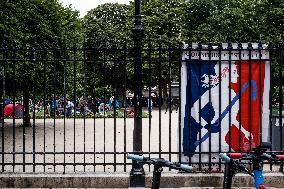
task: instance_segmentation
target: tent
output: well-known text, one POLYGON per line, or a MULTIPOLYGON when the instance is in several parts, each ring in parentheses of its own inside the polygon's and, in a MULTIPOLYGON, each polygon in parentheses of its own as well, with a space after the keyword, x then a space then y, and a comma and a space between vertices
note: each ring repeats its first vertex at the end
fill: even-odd
MULTIPOLYGON (((13 104, 9 104, 5 106, 4 109, 4 116, 7 117, 12 117, 13 115, 14 108, 13 104)), ((15 107, 15 118, 23 118, 23 112, 24 108, 22 104, 16 104, 15 107)))

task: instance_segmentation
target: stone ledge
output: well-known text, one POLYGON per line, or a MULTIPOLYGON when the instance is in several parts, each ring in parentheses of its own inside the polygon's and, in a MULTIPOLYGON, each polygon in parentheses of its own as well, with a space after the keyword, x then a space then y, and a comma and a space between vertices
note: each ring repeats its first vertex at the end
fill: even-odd
MULTIPOLYGON (((99 173, 89 174, 84 173, 64 174, 57 174, 53 173, 39 174, 38 173, 32 174, 24 174, 7 173, 3 174, 0 174, 0 188, 129 188, 129 173, 112 173, 108 174, 104 173, 103 174, 99 173)), ((195 174, 167 173, 163 173, 161 180, 161 187, 167 188, 188 187, 211 187, 218 188, 222 187, 223 179, 223 174, 216 173, 208 174, 197 173, 195 174)), ((284 188, 284 173, 267 173, 264 174, 266 186, 270 187, 279 188, 284 188)), ((250 176, 243 174, 239 174, 234 177, 233 186, 236 187, 253 187, 253 180, 250 176)), ((146 175, 146 188, 151 186, 151 174, 146 175)))

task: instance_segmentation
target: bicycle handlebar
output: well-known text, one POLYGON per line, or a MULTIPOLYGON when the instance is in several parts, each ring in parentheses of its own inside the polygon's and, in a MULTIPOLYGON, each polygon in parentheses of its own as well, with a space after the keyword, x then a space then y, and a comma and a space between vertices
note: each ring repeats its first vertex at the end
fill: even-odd
POLYGON ((186 164, 182 164, 177 162, 171 162, 161 158, 148 158, 141 155, 129 154, 128 153, 127 159, 130 159, 141 162, 145 164, 149 164, 158 165, 175 169, 180 170, 186 171, 187 172, 191 172, 193 169, 193 167, 186 164))
POLYGON ((220 153, 219 155, 222 160, 226 162, 230 162, 231 159, 238 159, 251 160, 255 158, 259 158, 264 160, 273 161, 279 161, 284 160, 284 155, 272 155, 265 153, 264 153, 260 155, 256 156, 252 153, 244 153, 246 154, 238 153, 231 153, 227 154, 223 153, 220 153))
POLYGON ((284 155, 276 155, 279 160, 284 160, 284 155))
POLYGON ((227 163, 228 163, 232 160, 231 159, 228 155, 227 157, 227 154, 224 153, 220 153, 219 155, 221 159, 227 163))
POLYGON ((128 154, 127 159, 130 159, 138 161, 145 161, 146 159, 145 160, 144 156, 132 154, 128 154))
POLYGON ((250 171, 243 165, 236 161, 233 160, 235 159, 230 157, 226 154, 224 153, 220 153, 222 154, 219 154, 220 158, 227 163, 233 163, 235 168, 236 168, 236 169, 249 174, 252 175, 250 171))
POLYGON ((180 168, 185 171, 190 172, 193 170, 193 167, 185 164, 180 164, 180 168))

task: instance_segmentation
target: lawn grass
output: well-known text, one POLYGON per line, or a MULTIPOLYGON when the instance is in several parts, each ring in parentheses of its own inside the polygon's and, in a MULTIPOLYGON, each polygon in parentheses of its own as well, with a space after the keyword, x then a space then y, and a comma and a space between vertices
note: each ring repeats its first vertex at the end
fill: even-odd
MULTIPOLYGON (((76 116, 76 118, 83 118, 90 119, 95 117, 96 118, 114 118, 114 111, 112 110, 108 111, 104 112, 106 113, 97 113, 95 114, 92 112, 85 115, 81 113, 77 113, 76 116)), ((132 114, 126 114, 125 109, 123 108, 121 109, 117 109, 116 112, 116 118, 124 118, 124 117, 128 118, 132 118, 135 116, 132 114)), ((35 112, 35 119, 44 119, 44 117, 47 118, 53 118, 55 117, 53 115, 47 114, 45 114, 45 116, 43 111, 38 111, 40 112, 35 112)), ((148 112, 142 112, 142 118, 148 118, 149 116, 148 112)), ((63 119, 64 117, 64 115, 59 115, 54 118, 60 119, 60 118, 63 119)), ((30 113, 31 118, 33 118, 33 112, 30 113)), ((67 116, 64 118, 74 118, 74 116, 68 117, 67 116)))

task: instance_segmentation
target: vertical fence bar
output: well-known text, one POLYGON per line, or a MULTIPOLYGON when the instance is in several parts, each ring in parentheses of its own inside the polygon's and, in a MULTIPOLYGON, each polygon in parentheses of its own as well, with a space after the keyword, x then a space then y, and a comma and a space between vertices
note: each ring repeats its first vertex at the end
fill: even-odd
MULTIPOLYGON (((35 159, 36 159, 35 155, 36 145, 36 139, 35 141, 36 136, 36 132, 35 117, 35 81, 36 83, 35 79, 36 79, 34 75, 33 82, 33 88, 32 86, 33 93, 32 97, 33 113, 33 136, 32 134, 33 138, 33 172, 35 172, 35 167, 36 169, 35 163, 35 159)), ((35 38, 32 45, 32 50, 31 54, 32 52, 32 58, 31 56, 32 61, 30 61, 34 64, 33 67, 33 71, 35 74, 36 70, 35 72, 36 66, 36 43, 35 38)))
POLYGON ((73 148, 74 155, 73 156, 74 160, 73 163, 74 161, 73 168, 75 173, 76 171, 76 140, 76 69, 77 57, 76 53, 78 48, 76 43, 74 40, 72 51, 73 49, 73 88, 73 95, 74 109, 73 107, 74 113, 73 117, 74 115, 73 123, 74 127, 73 145, 74 145, 73 148))
POLYGON ((283 122, 282 120, 283 112, 282 114, 283 108, 283 60, 284 62, 283 57, 283 44, 280 43, 279 46, 279 64, 280 68, 279 73, 280 81, 279 96, 280 100, 279 105, 279 113, 280 118, 279 122, 280 128, 280 137, 281 135, 280 142, 280 147, 282 152, 283 150, 283 124, 282 126, 283 122))
POLYGON ((118 88, 117 82, 118 78, 117 77, 117 50, 116 41, 114 41, 112 49, 113 49, 113 59, 114 63, 113 68, 113 84, 114 100, 112 104, 113 106, 114 115, 113 113, 114 121, 114 154, 114 172, 116 172, 116 144, 117 146, 116 142, 117 138, 116 139, 117 127, 116 116, 117 111, 117 107, 116 105, 118 100, 117 97, 117 86, 118 88))
MULTIPOLYGON (((272 108, 272 90, 269 90, 269 142, 272 143, 272 115, 273 117, 272 108)), ((269 69, 270 80, 270 84, 269 82, 270 88, 272 88, 273 82, 274 81, 272 73, 272 67, 273 69, 272 60, 273 60, 272 57, 272 53, 274 53, 274 51, 273 47, 271 43, 269 43, 267 49, 268 47, 269 55, 269 63, 270 71, 269 69)))
POLYGON ((96 53, 98 53, 99 53, 99 51, 97 52, 96 43, 96 35, 94 35, 94 40, 92 44, 93 44, 93 55, 94 53, 93 68, 94 73, 93 76, 94 81, 93 92, 93 98, 92 102, 93 104, 94 120, 94 125, 93 134, 94 138, 93 142, 94 142, 93 146, 94 150, 94 154, 93 159, 94 157, 93 167, 94 173, 96 170, 96 140, 96 121, 97 105, 96 88, 96 57, 96 53))
MULTIPOLYGON (((178 64, 179 77, 178 79, 179 87, 178 85, 179 95, 178 104, 179 108, 178 117, 178 161, 181 162, 182 150, 182 146, 181 142, 182 136, 181 137, 182 126, 181 122, 182 124, 181 118, 182 120, 181 113, 181 82, 182 78, 181 76, 181 72, 183 61, 183 52, 184 46, 181 44, 180 43, 178 47, 178 51, 179 57, 178 62, 179 66, 178 64)), ((191 57, 191 52, 189 49, 189 57, 191 57)), ((189 110, 189 115, 191 115, 191 113, 189 110)), ((192 44, 188 44, 189 47, 192 44)))
MULTIPOLYGON (((124 151, 125 153, 127 149, 126 146, 126 124, 127 110, 126 112, 127 108, 127 102, 126 95, 127 85, 126 87, 127 83, 127 44, 125 39, 123 46, 123 57, 124 73, 124 91, 123 89, 124 93, 123 95, 124 101, 124 124, 123 135, 124 141, 123 139, 124 143, 124 151)), ((124 155, 124 172, 126 172, 126 152, 124 155)))
MULTIPOLYGON (((232 104, 231 106, 232 98, 232 91, 229 87, 229 107, 230 105, 229 112, 229 126, 228 124, 229 130, 229 151, 230 153, 232 149, 231 148, 232 134, 231 130, 232 118, 232 114, 231 110, 232 104)), ((233 48, 231 43, 228 43, 228 47, 227 49, 229 52, 229 62, 228 60, 229 64, 229 85, 231 85, 232 79, 232 59, 231 55, 232 49, 233 48)))
POLYGON ((56 159, 55 155, 56 149, 56 107, 57 109, 56 104, 56 81, 57 77, 56 73, 56 69, 58 58, 58 54, 57 56, 58 51, 57 47, 55 47, 53 57, 53 64, 54 62, 53 69, 53 98, 51 104, 52 102, 51 108, 53 116, 53 167, 54 173, 56 170, 56 159))
MULTIPOLYGON (((86 93, 86 52, 88 49, 87 50, 87 45, 85 40, 84 38, 83 49, 82 47, 83 55, 83 68, 84 72, 83 85, 84 85, 83 104, 81 103, 81 107, 82 106, 83 106, 83 114, 84 118, 83 123, 84 121, 83 125, 84 129, 83 137, 84 147, 84 167, 83 165, 84 169, 84 172, 86 172, 86 106, 87 102, 86 93)), ((82 107, 81 108, 82 111, 82 107)))
POLYGON ((63 77, 64 96, 63 109, 64 113, 63 122, 63 132, 64 138, 63 149, 64 155, 63 164, 64 162, 63 169, 63 173, 67 172, 66 171, 66 153, 65 155, 66 149, 66 114, 67 116, 66 112, 67 98, 66 90, 67 86, 66 82, 67 82, 66 78, 67 74, 66 70, 67 62, 67 48, 66 39, 64 39, 63 50, 64 57, 63 58, 64 69, 63 72, 64 76, 63 77))
MULTIPOLYGON (((158 97, 159 101, 159 128, 158 132, 159 136, 159 148, 158 150, 159 154, 159 158, 161 158, 161 120, 162 122, 161 116, 161 112, 163 99, 162 94, 162 74, 161 70, 162 66, 162 50, 161 39, 159 40, 158 55, 158 61, 159 69, 158 67, 159 72, 158 74, 159 76, 158 81, 159 79, 158 83, 159 82, 158 86, 159 90, 159 99, 158 97)), ((167 104, 167 99, 166 98, 166 102, 167 104)), ((167 97, 168 99, 168 94, 167 97)), ((169 105, 165 105, 167 106, 169 105)))
POLYGON ((32 134, 33 138, 33 172, 35 172, 36 164, 35 166, 36 161, 35 163, 36 157, 36 139, 35 141, 36 137, 36 125, 35 121, 36 117, 35 112, 36 108, 35 107, 35 100, 36 102, 35 95, 35 88, 33 85, 33 94, 32 98, 33 114, 33 136, 32 134))
POLYGON ((106 149, 106 117, 105 119, 106 115, 105 111, 106 103, 106 63, 107 59, 106 57, 107 51, 107 47, 106 40, 104 40, 103 43, 103 61, 104 75, 103 73, 104 81, 104 103, 103 112, 104 116, 103 133, 103 138, 104 146, 103 144, 104 154, 104 165, 103 163, 104 169, 104 173, 105 171, 105 165, 106 153, 105 155, 106 149))
POLYGON ((148 96, 149 94, 148 100, 148 104, 149 121, 149 131, 148 135, 149 139, 148 141, 149 157, 152 157, 150 156, 151 148, 151 138, 152 116, 152 109, 153 105, 151 93, 152 93, 151 89, 152 79, 152 58, 151 60, 152 52, 152 45, 150 39, 148 41, 148 45, 147 49, 148 51, 147 60, 149 68, 148 74, 148 93, 149 91, 148 96))
MULTIPOLYGON (((261 61, 262 57, 262 44, 261 41, 258 45, 259 61, 259 95, 260 93, 259 98, 259 109, 260 121, 259 119, 260 123, 260 133, 259 140, 261 145, 262 141, 262 117, 263 119, 262 115, 263 111, 262 110, 262 103, 263 105, 262 101, 263 97, 261 94, 263 89, 262 86, 262 75, 263 69, 262 71, 263 62, 261 61)), ((265 67, 265 62, 264 65, 265 67)))
POLYGON ((94 161, 93 163, 94 167, 94 173, 96 170, 96 121, 97 105, 96 88, 96 57, 96 53, 99 53, 99 51, 97 52, 96 40, 96 36, 94 33, 94 37, 93 41, 91 41, 92 50, 89 53, 93 54, 94 58, 93 63, 93 70, 94 72, 93 77, 94 81, 93 88, 92 105, 92 110, 94 114, 94 130, 93 128, 94 136, 94 142, 93 146, 94 150, 94 157, 93 155, 94 161))
MULTIPOLYGON (((29 111, 27 107, 27 102, 28 104, 26 97, 27 99, 27 94, 26 96, 27 91, 24 90, 23 93, 23 100, 24 108, 23 125, 23 172, 25 172, 25 160, 26 162, 25 155, 25 147, 26 127, 29 123, 26 122, 28 118, 27 118, 29 111)), ((27 52, 26 42, 24 43, 23 52, 23 57, 24 55, 23 64, 24 69, 26 66, 26 50, 27 52)), ((23 70, 23 76, 25 81, 28 81, 26 80, 27 70, 23 70)), ((24 83, 24 87, 28 90, 29 90, 26 83, 24 83)))
MULTIPOLYGON (((219 98, 218 99, 219 107, 218 111, 219 109, 218 115, 219 119, 221 117, 222 103, 222 95, 220 95, 222 91, 221 88, 222 90, 222 59, 221 61, 222 57, 222 50, 223 48, 222 43, 219 43, 218 46, 218 55, 219 59, 218 61, 219 65, 218 70, 219 68, 219 74, 218 78, 219 82, 218 93, 219 98)), ((219 132, 218 141, 218 143, 219 155, 222 151, 221 147, 222 139, 221 132, 219 132)), ((219 157, 219 170, 221 170, 221 160, 219 157)), ((220 120, 220 128, 222 123, 220 120)))
MULTIPOLYGON (((242 152, 241 143, 241 136, 242 120, 242 102, 241 104, 242 99, 242 95, 239 95, 239 113, 240 111, 239 115, 240 119, 239 117, 239 137, 238 135, 239 139, 239 151, 242 152)), ((239 91, 241 91, 242 83, 241 84, 242 72, 242 64, 241 60, 242 54, 241 56, 242 52, 242 45, 240 42, 238 45, 239 58, 238 62, 239 68, 239 86, 238 84, 239 91)))
MULTIPOLYGON (((133 30, 134 50, 135 55, 134 64, 135 85, 134 96, 134 120, 133 143, 133 149, 135 153, 140 154, 142 151, 142 42, 144 34, 144 30, 142 25, 141 6, 141 0, 135 0, 135 22, 133 30)), ((136 161, 133 161, 132 168, 130 175, 130 186, 135 187, 133 186, 140 187, 145 186, 145 179, 144 175, 145 175, 144 171, 143 166, 136 161)))
POLYGON ((46 153, 45 155, 46 149, 46 107, 47 109, 46 100, 46 92, 47 88, 46 83, 46 65, 48 58, 48 53, 47 44, 48 43, 44 42, 44 58, 43 63, 44 69, 43 67, 44 77, 43 75, 44 79, 44 99, 43 97, 44 101, 43 103, 44 107, 44 114, 43 137, 43 152, 44 150, 43 159, 44 157, 43 163, 43 167, 45 173, 46 170, 46 163, 45 165, 46 157, 46 153))
MULTIPOLYGON (((192 72, 193 67, 192 66, 192 43, 189 43, 187 49, 188 53, 188 63, 185 59, 185 69, 187 70, 187 74, 186 83, 187 83, 186 90, 186 95, 190 94, 189 95, 190 97, 189 99, 189 103, 191 106, 193 102, 191 96, 192 98, 192 83, 191 78, 193 77, 192 72)), ((186 105, 187 102, 184 104, 183 104, 187 109, 184 110, 184 112, 189 112, 189 120, 186 121, 188 121, 189 133, 188 132, 189 137, 189 141, 190 143, 193 142, 193 138, 192 136, 193 134, 191 129, 190 129, 192 125, 191 126, 191 121, 190 121, 192 113, 192 109, 190 106, 186 105)), ((179 109, 180 107, 179 115, 180 129, 181 131, 181 111, 182 113, 181 107, 182 109, 181 102, 181 98, 179 103, 180 105, 179 109)), ((180 99, 181 97, 181 83, 179 87, 180 93, 180 99)), ((180 83, 182 82, 182 78, 181 74, 180 75, 180 83)), ((189 158, 189 163, 191 163, 192 158, 189 158)), ((180 73, 181 73, 181 67, 183 62, 182 62, 181 63, 180 69, 180 73)), ((181 61, 183 60, 182 59, 183 54, 181 56, 181 61)), ((181 147, 181 141, 180 143, 180 149, 181 147)), ((181 52, 182 54, 183 52, 183 51, 181 52)), ((185 98, 185 101, 188 101, 186 100, 185 98)), ((184 97, 186 98, 188 97, 184 97)), ((181 159, 180 160, 181 162, 181 159)))
MULTIPOLYGON (((202 50, 202 44, 200 43, 198 43, 197 52, 198 50, 198 58, 200 63, 202 59, 201 57, 203 48, 202 50)), ((201 171, 201 159, 202 161, 201 156, 202 156, 201 149, 201 145, 199 145, 199 161, 198 163, 199 167, 199 171, 201 171)), ((202 108, 201 99, 201 95, 200 95, 198 100, 198 109, 200 113, 201 111, 201 106, 202 108)), ((199 83, 201 83, 201 65, 198 67, 199 71, 198 69, 199 74, 198 74, 199 76, 198 81, 199 79, 199 83)), ((201 122, 201 114, 199 113, 198 117, 199 123, 198 127, 200 128, 202 127, 201 122)), ((201 132, 199 132, 199 141, 202 137, 201 132)), ((199 85, 199 94, 200 94, 202 93, 201 88, 199 85)))
POLYGON ((172 127, 171 129, 172 115, 172 109, 173 103, 172 105, 173 100, 171 86, 172 88, 171 81, 172 77, 171 73, 172 61, 172 45, 170 45, 168 49, 168 62, 169 64, 168 71, 169 77, 168 75, 169 85, 169 95, 170 99, 169 120, 169 161, 171 161, 171 131, 172 127))
MULTIPOLYGON (((283 143, 283 110, 283 77, 284 79, 283 72, 283 64, 284 60, 283 55, 283 43, 279 43, 279 64, 280 68, 279 75, 280 79, 279 94, 279 101, 280 99, 279 106, 279 118, 280 136, 280 148, 283 153, 284 148, 283 143)), ((283 171, 283 163, 281 163, 280 170, 282 173, 283 171)))
MULTIPOLYGON (((15 144, 16 146, 15 142, 16 138, 15 140, 15 105, 16 107, 15 102, 15 93, 16 95, 15 89, 16 77, 15 79, 16 75, 16 67, 15 63, 16 65, 17 53, 16 55, 17 51, 16 43, 14 40, 13 45, 13 152, 15 152, 15 144)), ((15 154, 13 154, 13 173, 15 170, 15 154)))
MULTIPOLYGON (((209 125, 208 131, 209 135, 209 171, 211 171, 212 165, 211 160, 212 156, 211 152, 212 154, 212 146, 211 125, 212 127, 211 122, 211 111, 208 111, 209 125)), ((209 43, 208 46, 209 60, 208 58, 209 63, 208 61, 209 73, 208 71, 209 75, 209 103, 212 104, 211 83, 211 64, 212 66, 211 60, 211 56, 212 48, 213 48, 211 43, 209 43)))
MULTIPOLYGON (((269 97, 269 141, 272 145, 272 131, 273 133, 272 126, 272 117, 273 115, 272 102, 273 104, 272 99, 272 89, 271 91, 273 82, 272 69, 272 54, 274 51, 272 45, 272 43, 269 43, 267 48, 269 52, 269 63, 270 71, 269 69, 270 74, 269 72, 270 77, 270 81, 269 86, 270 84, 269 97)), ((270 170, 272 170, 272 163, 270 163, 270 170)))
POLYGON ((249 126, 250 137, 249 140, 250 148, 249 148, 251 152, 252 148, 252 134, 251 136, 252 130, 252 111, 251 113, 252 109, 252 99, 251 95, 252 93, 252 89, 251 84, 252 84, 251 80, 252 76, 252 53, 251 55, 252 48, 252 44, 250 43, 248 43, 249 59, 249 121, 250 119, 249 126))
POLYGON ((7 48, 5 39, 4 38, 3 45, 3 64, 4 62, 3 69, 3 79, 2 77, 3 81, 3 102, 2 119, 2 172, 6 171, 5 170, 5 156, 4 152, 5 152, 4 138, 5 134, 4 129, 4 105, 5 89, 6 91, 5 86, 6 88, 5 84, 6 80, 5 73, 6 75, 6 68, 5 70, 7 63, 7 50, 8 50, 7 48))

